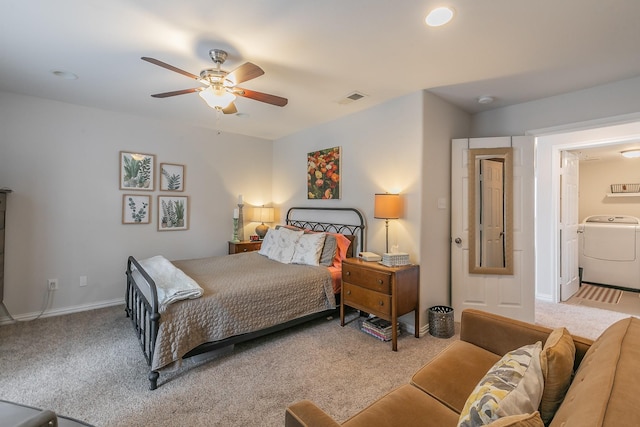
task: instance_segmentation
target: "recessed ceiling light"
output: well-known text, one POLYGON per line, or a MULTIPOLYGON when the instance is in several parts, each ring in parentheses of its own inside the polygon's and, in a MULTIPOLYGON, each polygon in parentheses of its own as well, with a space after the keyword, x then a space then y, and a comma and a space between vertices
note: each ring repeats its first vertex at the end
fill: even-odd
POLYGON ((78 79, 78 76, 74 73, 62 70, 52 70, 51 72, 54 76, 68 80, 74 80, 78 79))
POLYGON ((621 152, 621 155, 626 158, 636 158, 640 157, 640 149, 636 149, 632 150, 629 150, 621 152))
POLYGON ((427 25, 432 27, 436 27, 444 25, 451 21, 454 15, 454 9, 449 7, 439 7, 430 11, 427 16, 425 20, 427 25))
POLYGON ((485 95, 484 96, 480 96, 477 100, 478 103, 483 104, 488 104, 493 102, 494 100, 495 99, 491 96, 485 95))

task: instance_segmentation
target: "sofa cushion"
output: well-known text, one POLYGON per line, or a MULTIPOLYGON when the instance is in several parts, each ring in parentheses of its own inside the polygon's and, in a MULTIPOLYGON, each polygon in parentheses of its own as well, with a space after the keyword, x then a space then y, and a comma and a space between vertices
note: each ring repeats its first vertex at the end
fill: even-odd
POLYGON ((535 412, 540 404, 544 382, 540 365, 540 353, 543 345, 539 342, 524 346, 505 354, 487 373, 480 381, 469 397, 460 416, 458 426, 463 427, 472 427, 486 425, 501 417, 535 412))
POLYGON ((545 427, 540 415, 537 411, 531 414, 523 414, 515 415, 499 418, 498 420, 494 421, 487 425, 487 427, 545 427))
POLYGON ((432 396, 459 414, 462 410, 468 397, 480 380, 495 363, 502 357, 465 341, 455 341, 413 375, 411 383, 432 396))
POLYGON ((640 381, 638 381, 638 361, 640 361, 640 318, 626 318, 615 323, 605 330, 586 353, 567 392, 564 400, 549 426, 612 426, 623 427, 640 425, 640 406, 637 398, 640 394, 640 381))
POLYGON ((542 419, 545 424, 549 423, 562 402, 571 382, 573 371, 575 352, 575 346, 572 337, 566 328, 556 328, 549 336, 546 341, 540 356, 540 360, 544 379, 544 388, 539 410, 542 419))
POLYGON ((459 415, 414 386, 406 384, 397 388, 381 398, 342 424, 345 427, 369 427, 373 426, 382 427, 402 426, 407 427, 422 427, 426 425, 439 426, 455 426, 459 415))

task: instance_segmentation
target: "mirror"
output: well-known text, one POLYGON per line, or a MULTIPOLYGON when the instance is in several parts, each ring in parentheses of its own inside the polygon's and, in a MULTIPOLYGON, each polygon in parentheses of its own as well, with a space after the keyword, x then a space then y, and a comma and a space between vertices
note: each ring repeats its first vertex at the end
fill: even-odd
POLYGON ((469 193, 468 197, 469 217, 469 274, 488 274, 513 275, 513 200, 512 185, 513 181, 512 148, 492 148, 488 149, 469 149, 469 193))

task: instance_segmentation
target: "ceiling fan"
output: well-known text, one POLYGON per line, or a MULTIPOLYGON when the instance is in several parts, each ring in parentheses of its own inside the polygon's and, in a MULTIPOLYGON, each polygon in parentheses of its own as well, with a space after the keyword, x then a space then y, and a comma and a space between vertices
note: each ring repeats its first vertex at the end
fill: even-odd
POLYGON ((230 72, 222 71, 221 66, 226 60, 228 55, 226 51, 219 49, 211 49, 209 54, 216 67, 202 70, 198 76, 156 59, 148 57, 141 57, 141 59, 148 62, 178 73, 197 81, 206 86, 161 93, 150 95, 156 98, 164 98, 196 92, 211 107, 226 114, 237 114, 237 109, 233 101, 239 96, 282 107, 289 103, 286 98, 242 88, 236 85, 261 76, 265 73, 260 67, 248 61, 230 72))

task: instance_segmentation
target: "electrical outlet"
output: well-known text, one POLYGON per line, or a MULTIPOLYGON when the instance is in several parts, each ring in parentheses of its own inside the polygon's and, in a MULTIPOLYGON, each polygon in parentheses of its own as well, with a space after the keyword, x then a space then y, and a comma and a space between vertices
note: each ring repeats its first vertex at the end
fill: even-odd
POLYGON ((48 282, 48 289, 51 290, 57 290, 59 289, 58 284, 58 279, 49 279, 48 282))
POLYGON ((80 276, 79 285, 80 287, 84 287, 88 286, 88 281, 87 276, 80 276))

